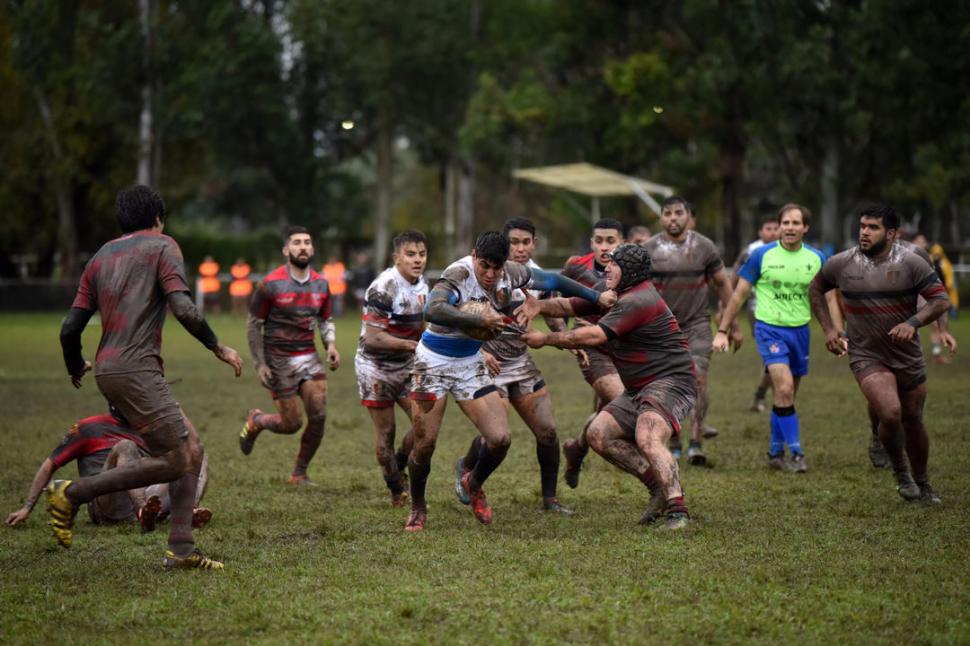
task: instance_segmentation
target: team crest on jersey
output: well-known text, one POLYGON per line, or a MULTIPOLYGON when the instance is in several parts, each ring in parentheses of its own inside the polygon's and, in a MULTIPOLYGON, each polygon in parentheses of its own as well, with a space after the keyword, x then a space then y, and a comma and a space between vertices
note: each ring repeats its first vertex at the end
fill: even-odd
POLYGON ((887 273, 887 277, 890 283, 895 284, 898 280, 901 272, 897 269, 890 269, 887 273))
POLYGON ((281 305, 285 305, 293 302, 294 298, 294 294, 284 294, 277 297, 276 302, 281 305))

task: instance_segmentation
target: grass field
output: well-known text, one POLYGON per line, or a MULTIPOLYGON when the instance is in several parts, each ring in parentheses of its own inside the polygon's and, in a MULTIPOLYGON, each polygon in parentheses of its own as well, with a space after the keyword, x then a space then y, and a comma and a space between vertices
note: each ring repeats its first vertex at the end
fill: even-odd
MULTIPOLYGON (((904 503, 895 493, 889 473, 871 469, 866 454, 867 426, 862 399, 845 362, 825 355, 817 333, 812 368, 797 401, 811 470, 803 476, 766 471, 767 416, 746 412, 760 367, 750 340, 738 355, 714 357, 710 423, 722 429, 720 437, 706 444, 714 468, 681 467, 694 522, 685 532, 669 534, 636 525, 646 499, 640 486, 592 454, 578 490, 560 489, 561 498, 580 513, 571 519, 541 513, 534 440, 517 418, 512 422, 513 442, 508 458, 486 486, 496 514, 493 526, 482 527, 452 495, 452 465, 474 433, 453 402, 445 419, 429 484, 430 517, 427 531, 415 536, 402 531, 407 511, 390 507, 374 456, 371 425, 357 398, 352 359, 359 323, 349 316, 337 326, 344 366, 331 377, 327 435, 309 473, 321 486, 296 490, 283 483, 297 450, 298 438, 263 435, 248 459, 239 453, 236 437, 247 407, 272 405, 250 367, 239 381, 172 321, 166 328, 164 352, 173 390, 204 439, 212 464, 207 503, 216 515, 196 539, 205 552, 226 562, 224 573, 162 572, 160 566, 165 530, 144 536, 131 526, 95 527, 80 513, 72 550, 54 547, 42 502, 24 528, 0 528, 0 643, 176 641, 356 643, 689 642, 970 643, 970 437, 965 433, 970 412, 970 358, 965 353, 948 366, 929 366, 928 426, 931 434, 931 479, 945 503, 936 509, 904 503)), ((64 373, 57 339, 59 315, 0 315, 0 509, 4 517, 19 506, 35 469, 75 419, 105 411, 92 378, 76 392, 64 373)), ((553 395, 561 437, 574 435, 592 400, 569 355, 545 349, 536 355, 553 395)), ((244 351, 244 321, 226 316, 211 321, 222 340, 244 351)), ((952 326, 970 354, 970 324, 966 316, 952 326)), ((93 325, 85 335, 86 355, 92 359, 100 329, 93 325)))

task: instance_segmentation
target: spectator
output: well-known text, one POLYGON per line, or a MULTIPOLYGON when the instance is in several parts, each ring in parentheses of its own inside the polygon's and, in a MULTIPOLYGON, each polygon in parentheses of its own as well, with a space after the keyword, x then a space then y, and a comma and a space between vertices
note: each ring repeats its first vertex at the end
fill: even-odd
POLYGON ((332 297, 332 317, 337 318, 342 314, 343 308, 343 299, 347 288, 346 277, 346 266, 334 255, 330 255, 327 262, 322 268, 323 275, 329 285, 330 293, 332 297))
POLYGON ((229 287, 229 292, 232 299, 232 310, 233 314, 243 314, 247 312, 249 302, 253 289, 253 284, 249 277, 251 273, 251 267, 241 256, 231 267, 230 272, 233 279, 229 287))

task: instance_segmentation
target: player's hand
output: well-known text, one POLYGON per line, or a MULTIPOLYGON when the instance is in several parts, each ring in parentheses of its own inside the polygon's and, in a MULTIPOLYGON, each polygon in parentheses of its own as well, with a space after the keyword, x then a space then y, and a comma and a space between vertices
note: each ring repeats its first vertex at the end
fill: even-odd
POLYGON ((837 330, 834 330, 826 333, 826 349, 837 357, 842 357, 847 354, 848 346, 848 341, 841 331, 837 330))
POLYGON ((71 381, 73 386, 77 389, 81 388, 82 383, 82 379, 85 373, 91 371, 92 365, 90 361, 85 361, 84 365, 80 372, 75 375, 71 375, 71 381))
POLYGON ((899 344, 909 342, 914 337, 916 330, 913 326, 906 322, 902 322, 893 327, 888 334, 893 342, 899 344))
POLYGON ((517 324, 523 327, 527 327, 530 321, 539 314, 539 301, 526 291, 526 299, 519 307, 514 310, 513 315, 517 324))
POLYGON ((581 349, 571 349, 570 352, 579 359, 580 365, 584 368, 589 368, 589 355, 585 350, 581 349))
POLYGON ((731 328, 730 343, 732 350, 736 353, 741 348, 743 341, 743 334, 740 325, 734 323, 731 328))
POLYGON ((614 290, 608 290, 601 293, 597 302, 600 307, 604 309, 609 309, 616 303, 618 296, 614 290))
POLYGON ((332 372, 339 368, 340 362, 340 355, 335 345, 329 345, 326 352, 327 354, 327 362, 329 367, 332 372))
POLYGON ((715 336, 713 342, 713 352, 726 352, 728 348, 729 342, 728 338, 726 333, 718 331, 715 336))
POLYGON ((263 386, 271 390, 271 385, 272 373, 268 365, 263 364, 256 367, 256 371, 260 381, 263 386))
POLYGON ((480 327, 490 330, 496 334, 500 333, 506 324, 506 317, 494 310, 490 310, 480 315, 480 327))
POLYGON ((407 340, 405 342, 406 346, 404 351, 412 353, 416 352, 417 347, 419 343, 417 341, 407 340))
POLYGON ((943 346, 947 348, 950 354, 955 354, 957 350, 958 345, 957 341, 954 336, 947 331, 942 331, 944 332, 940 332, 940 339, 943 346))
POLYGON ((482 351, 484 361, 490 376, 494 377, 498 375, 500 371, 500 365, 495 356, 488 352, 482 351))
POLYGON ((7 518, 5 522, 6 525, 12 527, 25 522, 31 513, 30 509, 24 507, 10 514, 7 518))
POLYGON ((236 378, 240 377, 242 373, 243 361, 237 351, 230 347, 220 343, 214 351, 215 356, 221 361, 228 364, 233 367, 236 378))
POLYGON ((530 330, 521 336, 521 340, 525 341, 530 348, 537 349, 544 347, 546 344, 547 334, 543 332, 535 330, 530 330))

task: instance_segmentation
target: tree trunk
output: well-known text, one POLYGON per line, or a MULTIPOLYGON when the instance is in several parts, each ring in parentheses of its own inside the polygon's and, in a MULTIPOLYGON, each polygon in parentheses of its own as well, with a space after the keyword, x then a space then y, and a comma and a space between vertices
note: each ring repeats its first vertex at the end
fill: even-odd
POLYGON ((377 205, 375 222, 374 265, 375 271, 379 272, 383 270, 388 255, 389 233, 393 183, 393 129, 388 120, 382 119, 380 123, 377 138, 377 205))
POLYGON ((741 210, 739 204, 743 181, 743 168, 746 150, 742 137, 736 127, 728 126, 728 130, 721 136, 720 147, 721 201, 724 233, 724 256, 727 260, 736 258, 743 244, 742 237, 744 233, 741 220, 741 210))
POLYGON ((152 32, 151 28, 152 0, 139 0, 139 9, 143 43, 143 82, 141 90, 141 98, 142 102, 139 123, 139 148, 137 174, 137 184, 151 185, 153 177, 153 163, 154 159, 153 150, 153 111, 152 107, 153 95, 152 78, 152 32))
POLYGON ((820 189, 821 197, 819 231, 821 240, 826 243, 832 243, 837 249, 843 246, 839 224, 839 203, 838 182, 840 157, 838 143, 835 138, 830 138, 826 143, 825 153, 821 168, 820 189))
POLYGON ((452 252, 451 260, 469 254, 473 244, 474 206, 475 174, 475 162, 471 159, 466 159, 462 161, 459 171, 457 186, 457 217, 455 243, 456 247, 452 252))
POLYGON ((459 172, 455 161, 452 157, 445 165, 444 208, 444 229, 448 262, 456 256, 457 251, 456 238, 456 191, 457 177, 459 172))

